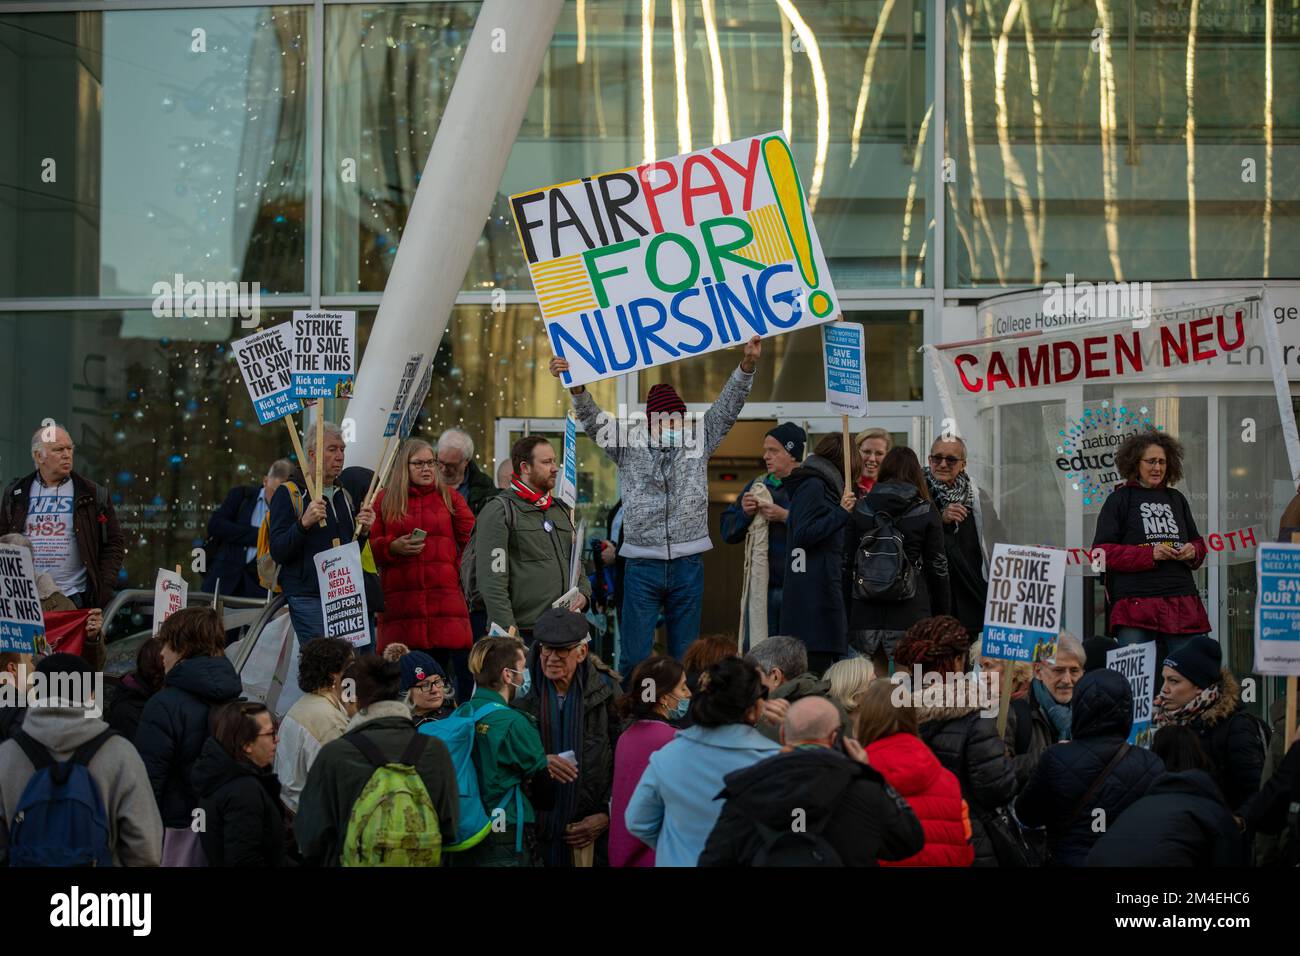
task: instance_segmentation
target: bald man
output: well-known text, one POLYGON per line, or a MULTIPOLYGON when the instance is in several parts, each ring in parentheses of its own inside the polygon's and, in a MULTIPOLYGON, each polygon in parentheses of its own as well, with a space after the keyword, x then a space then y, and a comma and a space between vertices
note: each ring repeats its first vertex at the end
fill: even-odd
POLYGON ((792 703, 781 728, 782 753, 724 777, 724 807, 699 859, 699 866, 797 866, 818 865, 875 866, 879 860, 899 861, 918 853, 924 845, 923 829, 908 805, 867 762, 862 746, 842 733, 838 708, 825 698, 807 697, 792 703))

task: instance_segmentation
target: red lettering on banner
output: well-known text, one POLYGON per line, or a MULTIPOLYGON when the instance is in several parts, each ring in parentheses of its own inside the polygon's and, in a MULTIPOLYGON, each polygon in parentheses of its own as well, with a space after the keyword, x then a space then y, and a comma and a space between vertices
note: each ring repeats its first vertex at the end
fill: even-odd
POLYGON ((1212 533, 1207 538, 1207 545, 1209 549, 1217 552, 1223 550, 1224 544, 1222 537, 1216 533, 1212 533))
POLYGON ((748 156, 743 167, 718 147, 709 151, 716 159, 743 177, 745 184, 741 209, 747 212, 751 206, 753 189, 759 158, 760 141, 757 137, 751 140, 748 156))
POLYGON ((1085 377, 1089 379, 1110 377, 1109 369, 1103 368, 1098 369, 1094 363, 1103 362, 1107 359, 1105 354, 1094 351, 1094 347, 1101 348, 1107 340, 1103 337, 1090 337, 1083 340, 1085 364, 1085 377))
POLYGON ((1139 333, 1135 330, 1131 335, 1131 343, 1118 333, 1114 336, 1116 355, 1116 363, 1115 375, 1120 376, 1124 374, 1123 359, 1127 356, 1131 370, 1135 372, 1143 372, 1143 366, 1139 333))
POLYGON ((682 180, 681 201, 684 221, 687 226, 695 226, 694 202, 696 197, 716 193, 719 198, 723 214, 731 216, 732 210, 730 199, 721 180, 721 176, 714 164, 706 156, 694 155, 685 160, 681 176, 682 180), (696 168, 705 168, 713 183, 697 187, 692 185, 693 180, 692 173, 696 168))
POLYGON ((1220 315, 1218 319, 1218 341, 1221 348, 1224 352, 1234 351, 1242 347, 1245 341, 1243 319, 1243 313, 1238 309, 1235 314, 1236 340, 1231 343, 1227 342, 1224 332, 1224 316, 1220 315))
POLYGON ((996 382, 1001 382, 1012 388, 1017 387, 1007 368, 1001 352, 993 352, 990 358, 988 370, 987 387, 988 391, 993 391, 996 382))
POLYGON ((1204 317, 1190 323, 1190 329, 1193 361, 1197 362, 1213 358, 1219 353, 1212 349, 1206 350, 1202 348, 1203 344, 1208 343, 1213 337, 1213 332, 1208 328, 1215 320, 1209 317, 1204 317))
POLYGON ((1032 361, 1028 347, 1021 347, 1018 352, 1019 380, 1019 387, 1036 387, 1042 384, 1049 384, 1049 350, 1047 344, 1043 344, 1034 349, 1032 361))
POLYGON ((655 162, 638 166, 637 173, 646 201, 654 233, 658 234, 663 232, 663 227, 657 206, 657 196, 662 193, 670 191, 677 186, 678 177, 676 170, 670 163, 660 162, 655 162), (648 178, 647 173, 652 170, 666 170, 668 174, 664 185, 658 188, 653 187, 648 178))
POLYGON ((978 392, 982 390, 983 386, 983 379, 978 378, 972 383, 966 376, 963 365, 974 365, 978 364, 978 360, 975 356, 968 353, 963 353, 955 357, 954 364, 957 368, 958 374, 964 388, 971 392, 978 392))
POLYGON ((1172 365, 1170 354, 1171 347, 1181 363, 1188 363, 1188 345, 1186 341, 1186 325, 1178 325, 1178 343, 1174 344, 1173 335, 1169 326, 1161 326, 1160 333, 1163 355, 1163 364, 1167 367, 1172 365))
POLYGON ((1257 546, 1257 542, 1255 536, 1253 528, 1247 528, 1239 531, 1243 547, 1252 546, 1257 546))
POLYGON ((1080 357, 1078 349, 1072 342, 1064 341, 1052 344, 1053 380, 1055 384, 1061 384, 1072 380, 1077 377, 1081 366, 1080 357), (1062 370, 1061 356, 1063 351, 1068 349, 1073 359, 1073 366, 1067 373, 1062 370))

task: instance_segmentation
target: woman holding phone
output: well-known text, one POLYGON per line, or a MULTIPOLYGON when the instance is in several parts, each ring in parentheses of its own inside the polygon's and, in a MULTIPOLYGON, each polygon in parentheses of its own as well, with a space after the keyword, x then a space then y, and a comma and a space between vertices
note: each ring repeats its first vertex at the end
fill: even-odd
POLYGON ((1157 666, 1193 637, 1210 633, 1211 626, 1192 572, 1204 562, 1207 550, 1185 497, 1172 487, 1183 477, 1183 447, 1176 438, 1159 430, 1128 437, 1115 455, 1115 467, 1126 482, 1107 496, 1098 519, 1092 549, 1103 552, 1110 633, 1123 645, 1156 641, 1157 666))
POLYGON ((449 673, 453 673, 457 657, 467 657, 472 641, 468 609, 460 588, 459 557, 470 535, 475 520, 466 502, 456 491, 440 483, 434 450, 427 442, 412 438, 400 449, 390 477, 373 504, 376 515, 369 542, 379 569, 385 607, 378 622, 378 650, 396 641, 429 654, 449 673))

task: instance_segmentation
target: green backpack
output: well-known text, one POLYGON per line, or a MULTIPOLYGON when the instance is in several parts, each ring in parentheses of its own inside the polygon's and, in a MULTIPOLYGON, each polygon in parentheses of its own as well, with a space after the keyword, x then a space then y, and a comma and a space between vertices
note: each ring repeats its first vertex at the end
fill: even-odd
POLYGON ((353 734, 346 738, 356 746, 375 768, 353 807, 349 817, 341 859, 341 866, 437 866, 441 864, 442 841, 438 816, 428 791, 415 766, 431 737, 415 733, 397 761, 389 761, 372 740, 361 734, 353 734))

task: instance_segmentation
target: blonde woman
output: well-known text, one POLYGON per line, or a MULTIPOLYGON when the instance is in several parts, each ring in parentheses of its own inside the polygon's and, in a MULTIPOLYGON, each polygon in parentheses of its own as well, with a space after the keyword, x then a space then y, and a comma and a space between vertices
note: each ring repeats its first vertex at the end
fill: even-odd
POLYGON ((863 657, 851 657, 840 660, 827 669, 823 676, 824 680, 829 681, 829 696, 849 718, 850 725, 854 721, 862 698, 875 676, 874 668, 870 659, 863 657))
POLYGON ((379 617, 378 644, 380 651, 395 641, 431 654, 449 674, 454 666, 452 654, 468 655, 472 639, 467 605, 460 589, 459 556, 470 536, 475 521, 465 499, 439 481, 434 450, 426 441, 411 439, 401 448, 385 488, 378 494, 374 506, 376 516, 369 543, 380 571, 385 609, 379 617))
POLYGON ((859 498, 871 491, 877 479, 880 467, 886 455, 892 448, 892 438, 889 432, 883 428, 873 427, 865 430, 857 435, 856 441, 862 463, 857 485, 859 498))

